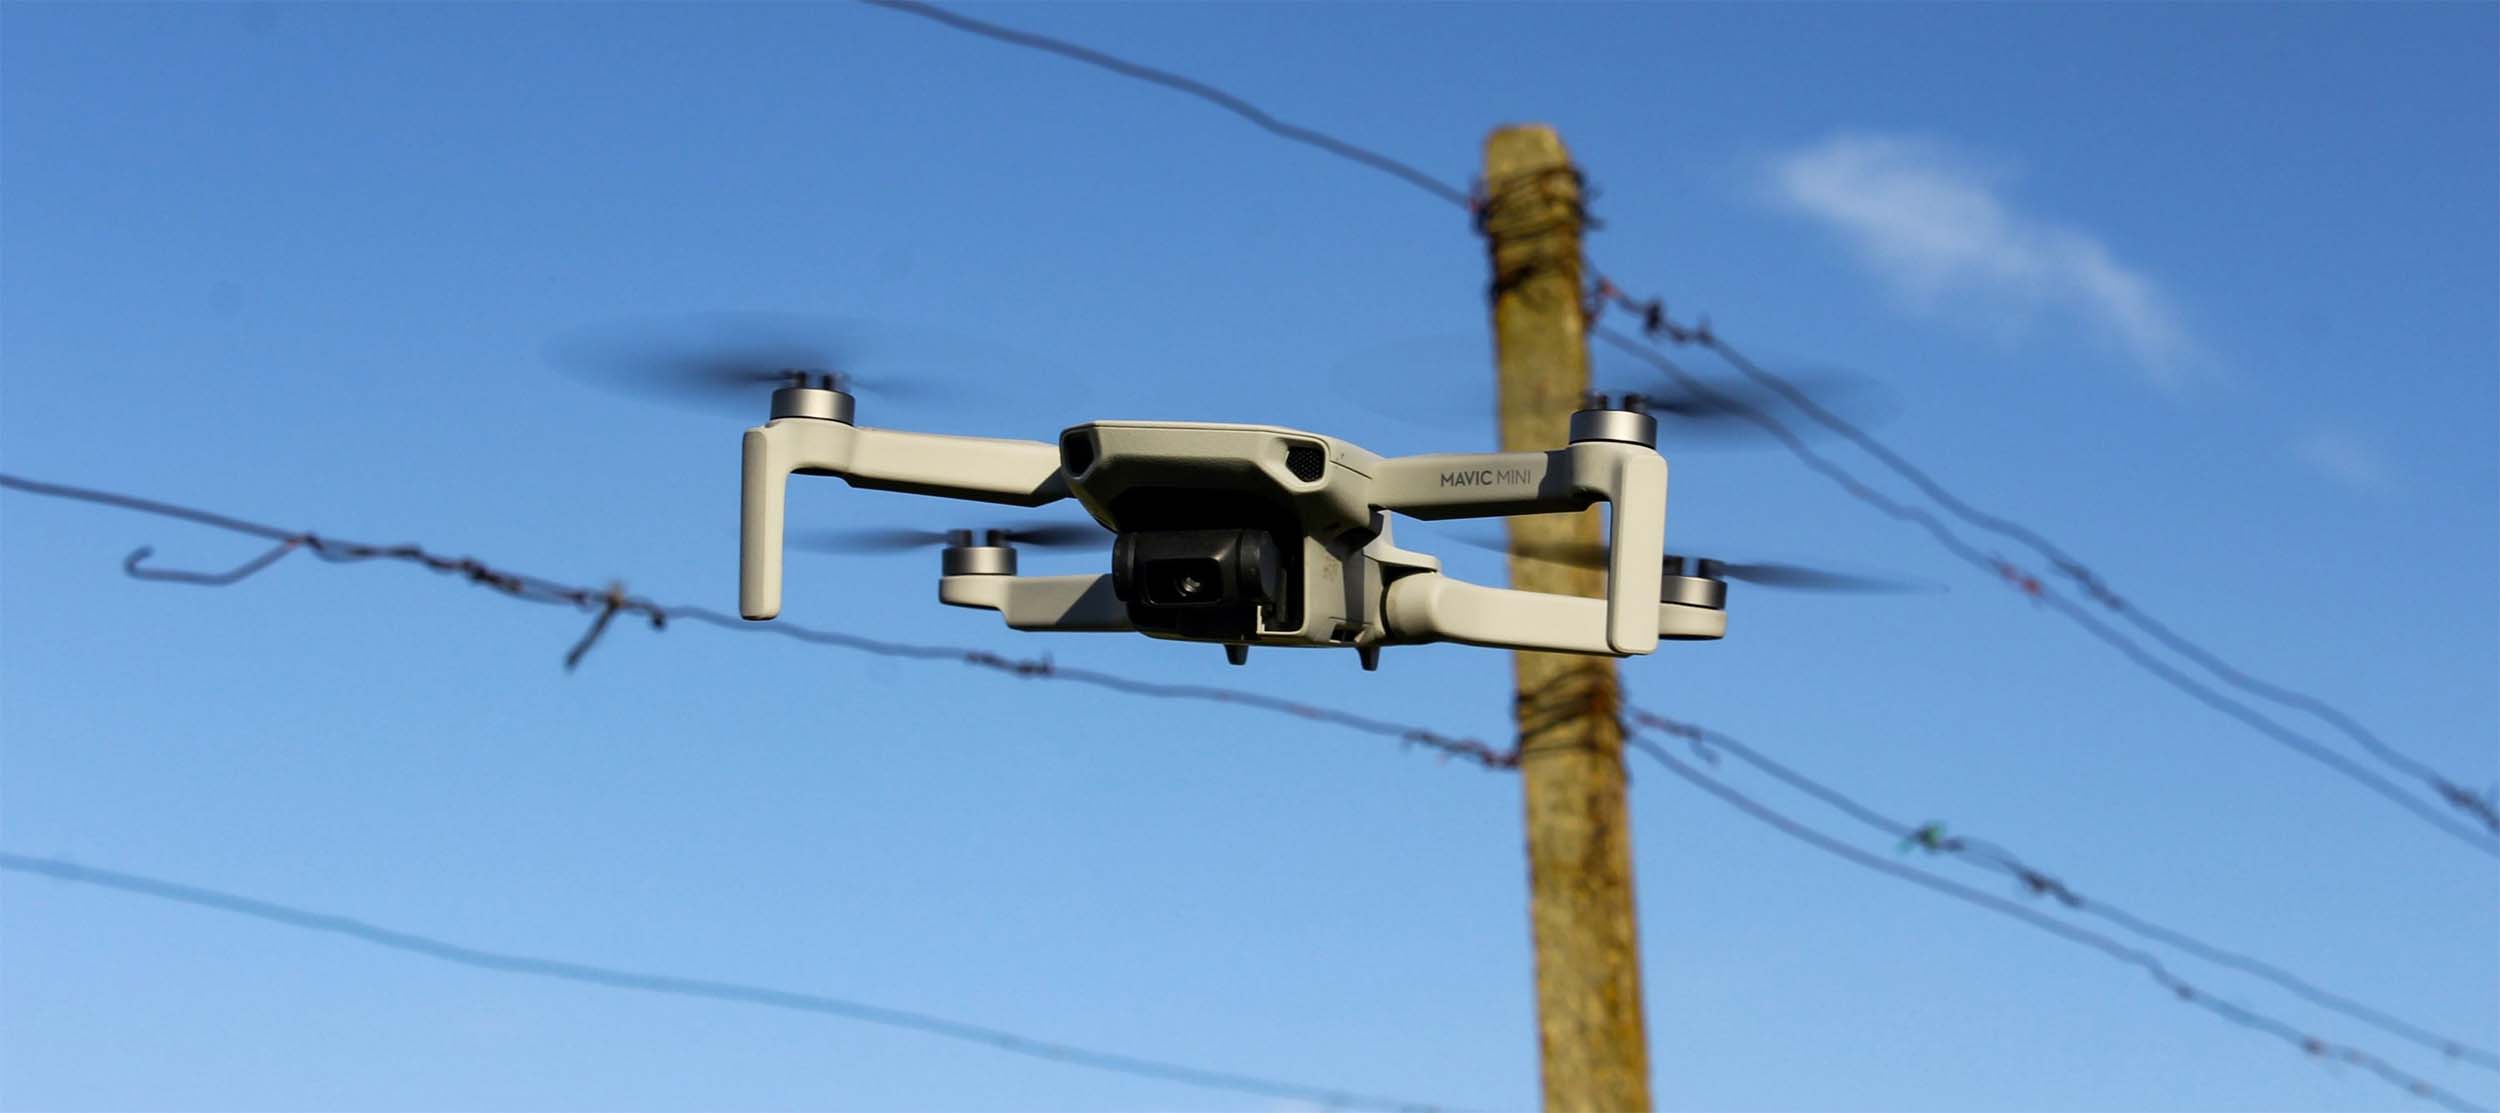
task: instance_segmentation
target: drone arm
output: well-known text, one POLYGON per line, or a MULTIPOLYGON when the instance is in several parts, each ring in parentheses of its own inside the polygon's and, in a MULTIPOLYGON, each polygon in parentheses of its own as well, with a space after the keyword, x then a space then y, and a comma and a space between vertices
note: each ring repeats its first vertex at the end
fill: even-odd
POLYGON ((1584 441, 1550 452, 1414 456, 1384 461, 1374 478, 1373 499, 1378 507, 1428 519, 1517 515, 1577 510, 1599 500, 1612 504, 1604 634, 1609 653, 1634 654, 1652 652, 1658 637, 1655 609, 1662 555, 1668 473, 1664 459, 1644 445, 1607 441, 1584 441))
POLYGON ((747 619, 771 619, 780 611, 787 478, 793 474, 835 475, 858 487, 1026 506, 1041 505, 1067 496, 1056 447, 1048 443, 896 432, 813 418, 781 418, 747 431, 743 441, 740 612, 747 619))
POLYGON ((1446 641, 1490 647, 1612 656, 1616 652, 1606 636, 1605 605, 1601 600, 1487 587, 1454 579, 1437 572, 1400 577, 1386 589, 1382 615, 1397 640, 1446 641))
MULTIPOLYGON (((1435 573, 1421 573, 1396 579, 1387 590, 1382 613, 1396 641, 1448 641, 1489 647, 1612 656, 1625 655, 1607 628, 1612 613, 1607 603, 1596 599, 1486 587, 1435 573)), ((1660 636, 1681 640, 1706 640, 1725 636, 1725 611, 1670 603, 1653 603, 1641 614, 1652 626, 1652 643, 1660 636)))
POLYGON ((1429 520, 1577 511, 1592 503, 1594 497, 1574 480, 1573 448, 1554 451, 1463 454, 1432 454, 1392 458, 1382 461, 1372 479, 1371 498, 1377 507, 1429 520))
POLYGON ((855 487, 1030 507, 1068 497, 1057 445, 1046 442, 915 433, 865 427, 854 429, 848 467, 832 471, 855 487))
POLYGON ((940 578, 939 601, 950 605, 999 611, 1009 627, 1017 630, 1075 632, 1133 630, 1125 605, 1116 597, 1109 574, 1052 576, 958 575, 940 578))

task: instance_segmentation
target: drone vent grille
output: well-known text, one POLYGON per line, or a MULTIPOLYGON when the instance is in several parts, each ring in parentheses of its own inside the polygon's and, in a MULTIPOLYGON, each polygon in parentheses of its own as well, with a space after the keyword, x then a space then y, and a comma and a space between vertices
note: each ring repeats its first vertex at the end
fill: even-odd
POLYGON ((1326 454, 1320 446, 1308 444, 1296 444, 1289 447, 1286 456, 1286 467, 1297 479, 1307 482, 1314 482, 1320 479, 1325 472, 1326 454))

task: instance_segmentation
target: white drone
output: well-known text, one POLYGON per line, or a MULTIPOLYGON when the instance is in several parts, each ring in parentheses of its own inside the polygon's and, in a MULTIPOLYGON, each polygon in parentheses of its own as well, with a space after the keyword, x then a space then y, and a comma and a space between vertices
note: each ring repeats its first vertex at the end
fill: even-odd
POLYGON ((942 552, 938 599, 945 604, 998 611, 1011 629, 1033 631, 1132 631, 1159 638, 1223 644, 1232 663, 1244 663, 1251 645, 1354 648, 1366 670, 1377 668, 1380 647, 1446 641, 1498 648, 1615 656, 1648 654, 1660 640, 1716 639, 1725 635, 1725 585, 1716 561, 1697 562, 1691 572, 1663 550, 1668 467, 1656 449, 1656 420, 1635 408, 1610 408, 1602 398, 1571 416, 1569 445, 1544 452, 1458 453, 1384 458, 1337 438, 1269 425, 1098 420, 1062 430, 1056 443, 906 432, 855 425, 855 401, 836 378, 795 375, 772 395, 770 420, 744 433, 740 610, 748 620, 772 620, 781 609, 786 486, 792 474, 835 476, 856 487, 1031 508, 1073 496, 1115 539, 1111 571, 1092 575, 1020 576, 1011 532, 954 530, 942 552), (1602 600, 1484 586, 1445 576, 1438 559, 1394 544, 1391 514, 1434 520, 1570 512, 1601 502, 1611 505, 1602 600))

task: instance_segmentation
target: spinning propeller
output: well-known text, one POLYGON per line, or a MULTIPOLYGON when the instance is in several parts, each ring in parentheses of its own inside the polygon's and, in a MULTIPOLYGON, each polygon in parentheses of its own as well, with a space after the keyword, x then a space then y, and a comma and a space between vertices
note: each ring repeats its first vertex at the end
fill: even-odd
MULTIPOLYGON (((1671 574, 1689 574, 1790 590, 1860 593, 1926 592, 1940 590, 1932 585, 1900 579, 1831 570, 1784 562, 1737 562, 1667 555, 1666 571, 1671 574)), ((1603 544, 1581 541, 1500 543, 1474 538, 1459 538, 1466 544, 1492 551, 1512 553, 1530 559, 1602 571, 1609 566, 1609 549, 1603 544)))
POLYGON ((1001 392, 1012 356, 968 345, 959 338, 873 323, 787 314, 721 313, 682 317, 642 319, 577 330, 548 343, 544 357, 561 372, 597 387, 661 403, 760 419, 771 390, 792 385, 829 387, 882 403, 944 402, 951 408, 1024 404, 1021 392, 1001 392))
MULTIPOLYGON (((1660 419, 1662 436, 1680 444, 1698 437, 1718 439, 1767 438, 1768 434, 1747 415, 1754 413, 1778 415, 1786 404, 1776 392, 1747 380, 1710 381, 1704 391, 1661 378, 1639 389, 1616 382, 1600 384, 1574 403, 1545 409, 1497 408, 1499 414, 1567 414, 1575 409, 1616 407, 1644 411, 1660 419)), ((1849 409, 1838 401, 1866 394, 1873 388, 1864 377, 1832 371, 1815 371, 1786 376, 1800 391, 1827 405, 1849 409)))
POLYGON ((975 544, 1053 549, 1095 548, 1111 540, 1111 534, 1093 521, 1052 521, 1008 529, 942 531, 906 528, 859 528, 791 532, 786 543, 791 547, 836 554, 877 554, 975 544))
MULTIPOLYGON (((1549 407, 1506 410, 1498 404, 1488 364, 1489 351, 1483 339, 1450 335, 1395 342, 1337 363, 1331 370, 1337 381, 1353 383, 1352 401, 1384 416, 1436 429, 1482 428, 1485 417, 1561 418, 1599 396, 1619 405, 1629 396, 1660 421, 1660 448, 1670 455, 1678 448, 1732 448, 1770 444, 1774 437, 1747 416, 1749 411, 1793 419, 1792 407, 1775 391, 1740 377, 1705 377, 1706 391, 1688 388, 1654 371, 1599 368, 1588 397, 1558 400, 1549 407), (1394 394, 1362 384, 1453 382, 1451 387, 1420 396, 1401 384, 1394 394)), ((1863 425, 1878 423, 1897 409, 1885 388, 1865 375, 1829 368, 1807 368, 1781 375, 1817 403, 1863 425)), ((1823 432, 1813 423, 1786 420, 1801 435, 1811 437, 1823 432)))

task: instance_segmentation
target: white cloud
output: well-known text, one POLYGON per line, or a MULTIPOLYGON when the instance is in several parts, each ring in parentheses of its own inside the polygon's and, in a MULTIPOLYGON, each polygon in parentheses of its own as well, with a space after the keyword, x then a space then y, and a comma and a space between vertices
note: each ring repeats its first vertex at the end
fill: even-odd
POLYGON ((2339 430, 2321 430, 2300 438, 2292 447, 2300 460, 2331 480, 2354 492, 2372 494, 2386 492, 2393 477, 2392 469, 2381 454, 2371 445, 2355 435, 2339 430))
POLYGON ((2101 241, 2086 233, 2015 211, 2000 192, 2009 175, 2000 167, 1983 166, 1935 142, 1881 135, 1842 134, 1778 156, 1771 165, 1769 186, 1776 200, 1837 229, 1872 268, 1916 309, 1933 312, 1950 308, 1955 315, 1987 314, 1998 329, 2016 329, 2042 305, 2061 307, 2111 336, 2161 388, 2174 391, 2186 385, 2195 345, 2156 285, 2144 274, 2118 261, 2101 241))

